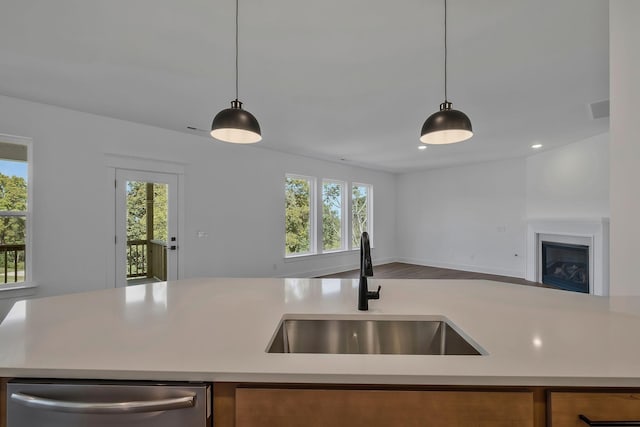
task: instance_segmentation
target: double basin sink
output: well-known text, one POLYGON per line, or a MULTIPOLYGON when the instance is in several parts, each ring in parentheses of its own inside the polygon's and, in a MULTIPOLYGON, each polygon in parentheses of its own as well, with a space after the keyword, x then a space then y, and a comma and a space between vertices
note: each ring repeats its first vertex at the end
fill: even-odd
POLYGON ((281 321, 267 349, 271 353, 358 354, 436 355, 479 355, 486 354, 482 349, 447 319, 441 316, 413 319, 393 319, 381 317, 371 318, 343 318, 331 316, 308 318, 304 316, 285 316, 281 321))

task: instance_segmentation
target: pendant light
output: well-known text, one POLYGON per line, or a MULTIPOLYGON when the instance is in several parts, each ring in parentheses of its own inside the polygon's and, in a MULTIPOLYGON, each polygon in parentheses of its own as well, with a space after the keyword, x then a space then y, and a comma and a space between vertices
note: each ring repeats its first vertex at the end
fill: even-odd
POLYGON ((444 48, 445 58, 444 62, 445 86, 445 98, 444 102, 440 104, 440 110, 428 117, 423 125, 421 133, 420 142, 427 144, 448 144, 460 142, 471 138, 473 134, 471 122, 467 115, 461 111, 452 109, 452 103, 448 101, 447 94, 447 0, 444 0, 444 48))
POLYGON ((259 142, 262 138, 259 124, 256 118, 249 112, 241 108, 243 103, 238 100, 238 10, 239 12, 238 0, 236 0, 235 31, 235 65, 236 99, 231 102, 231 108, 225 109, 219 112, 213 119, 211 130, 211 136, 216 139, 230 143, 247 144, 259 142))

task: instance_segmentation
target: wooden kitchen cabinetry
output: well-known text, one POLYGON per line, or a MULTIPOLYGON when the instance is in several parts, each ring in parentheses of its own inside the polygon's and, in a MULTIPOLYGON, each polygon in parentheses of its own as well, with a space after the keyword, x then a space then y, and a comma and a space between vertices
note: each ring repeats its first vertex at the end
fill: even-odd
POLYGON ((269 426, 288 427, 298 426, 365 427, 389 426, 452 427, 463 426, 490 427, 512 426, 525 427, 539 427, 544 425, 544 395, 541 390, 504 388, 467 390, 461 388, 435 389, 352 388, 347 386, 331 388, 300 386, 265 387, 246 385, 214 384, 214 424, 218 427, 240 427, 269 426))
POLYGON ((362 386, 214 383, 214 423, 216 427, 291 426, 369 427, 382 426, 421 426, 456 427, 460 426, 569 427, 588 427, 579 417, 580 413, 593 421, 640 421, 640 389, 603 388, 515 387, 448 386, 444 387, 416 386, 362 386))
POLYGON ((604 392, 597 390, 586 392, 568 392, 550 391, 548 401, 549 427, 586 427, 588 424, 580 420, 579 415, 583 415, 592 421, 638 421, 635 425, 640 426, 640 391, 636 390, 627 392, 604 392))
POLYGON ((6 394, 8 378, 0 378, 0 427, 6 427, 6 394))
POLYGON ((360 390, 272 389, 238 388, 236 392, 236 427, 286 427, 290 426, 374 427, 382 426, 427 427, 453 426, 502 427, 518 426, 523 427, 533 427, 533 396, 531 392, 488 392, 440 391, 360 390))

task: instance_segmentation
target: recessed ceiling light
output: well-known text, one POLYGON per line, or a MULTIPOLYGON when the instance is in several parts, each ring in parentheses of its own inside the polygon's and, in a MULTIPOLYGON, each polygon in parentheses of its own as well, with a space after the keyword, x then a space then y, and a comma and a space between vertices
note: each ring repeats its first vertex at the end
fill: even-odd
POLYGON ((425 145, 421 145, 417 147, 419 148, 417 149, 422 150, 424 150, 428 147, 425 145))
POLYGON ((533 144, 531 147, 531 148, 536 149, 538 149, 542 147, 544 145, 540 144, 533 144))

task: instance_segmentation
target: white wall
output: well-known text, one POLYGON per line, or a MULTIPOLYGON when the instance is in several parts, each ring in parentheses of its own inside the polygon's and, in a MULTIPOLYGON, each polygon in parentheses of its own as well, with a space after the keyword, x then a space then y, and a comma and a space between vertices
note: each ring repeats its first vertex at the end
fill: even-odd
POLYGON ((527 218, 533 218, 573 219, 582 218, 596 218, 609 217, 609 134, 605 133, 591 138, 528 157, 526 161, 527 203, 527 218))
POLYGON ((512 276, 524 276, 524 242, 525 192, 525 159, 512 159, 500 161, 400 175, 398 182, 398 243, 399 258, 406 262, 512 276))
POLYGON ((311 257, 288 262, 284 261, 284 177, 287 172, 368 183, 374 185, 375 259, 379 262, 395 255, 395 175, 277 152, 256 146, 238 146, 216 142, 210 138, 190 135, 26 101, 0 96, 0 133, 33 137, 34 193, 33 216, 33 279, 40 285, 36 296, 43 296, 108 288, 106 255, 113 238, 110 232, 113 215, 107 208, 113 189, 107 182, 106 153, 183 163, 184 167, 185 234, 180 243, 184 264, 182 277, 209 276, 304 276, 353 268, 359 264, 355 253, 311 257), (197 239, 196 231, 207 231, 209 239, 197 239))
POLYGON ((602 134, 552 150, 546 151, 521 159, 512 159, 402 175, 398 178, 398 254, 400 259, 406 262, 519 277, 525 277, 526 220, 533 218, 596 218, 609 216, 609 194, 608 134, 602 134))
POLYGON ((610 2, 610 77, 611 125, 610 162, 611 166, 610 185, 611 214, 610 231, 611 270, 610 285, 611 295, 640 295, 640 281, 637 267, 640 256, 640 132, 638 125, 638 116, 640 101, 640 51, 637 46, 640 41, 640 28, 637 23, 640 15, 640 2, 633 0, 616 0, 610 2))

